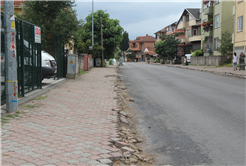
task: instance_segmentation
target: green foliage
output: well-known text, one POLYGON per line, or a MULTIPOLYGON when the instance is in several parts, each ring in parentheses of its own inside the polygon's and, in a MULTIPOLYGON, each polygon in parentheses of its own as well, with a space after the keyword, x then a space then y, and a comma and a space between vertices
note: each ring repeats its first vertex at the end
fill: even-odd
POLYGON ((161 64, 165 64, 165 61, 162 61, 161 64))
POLYGON ((41 100, 47 98, 47 95, 43 96, 41 96, 35 99, 37 100, 41 100))
POLYGON ((162 41, 157 42, 155 46, 154 44, 155 52, 158 54, 163 58, 169 56, 174 56, 177 52, 177 46, 178 46, 180 42, 174 38, 180 35, 179 34, 171 35, 167 35, 163 34, 165 35, 161 36, 160 37, 162 41))
POLYGON ((125 53, 132 52, 132 51, 133 50, 129 49, 125 51, 127 52, 125 53))
POLYGON ((228 58, 228 59, 223 62, 225 63, 231 63, 232 61, 232 57, 228 58))
POLYGON ((150 60, 150 57, 147 57, 147 60, 150 60))
POLYGON ((82 23, 82 21, 78 21, 76 16, 76 12, 71 8, 74 6, 74 2, 70 1, 23 1, 22 11, 22 15, 17 16, 24 20, 34 24, 41 27, 41 35, 42 49, 47 51, 48 52, 52 52, 53 50, 53 35, 61 35, 62 37, 62 42, 67 43, 72 39, 72 37, 77 30, 78 29, 78 25, 82 23))
MULTIPOLYGON (((101 40, 101 17, 102 15, 102 20, 103 28, 102 26, 103 32, 103 37, 104 57, 105 59, 109 59, 114 57, 114 54, 116 50, 123 38, 122 34, 123 30, 119 23, 119 20, 115 19, 111 19, 109 18, 109 14, 104 12, 103 10, 99 10, 95 12, 94 11, 94 48, 97 44, 96 48, 99 49, 96 51, 103 49, 98 47, 102 45, 101 40)), ((77 37, 75 37, 78 41, 78 46, 81 41, 83 43, 92 38, 92 31, 91 33, 92 27, 92 14, 89 14, 85 19, 85 23, 83 23, 83 27, 79 29, 75 36, 77 37)), ((99 53, 95 56, 98 57, 99 53)), ((94 50, 93 53, 94 55, 94 50)))
POLYGON ((129 40, 128 34, 125 30, 123 34, 123 39, 120 44, 120 50, 122 51, 126 51, 129 47, 129 42, 128 44, 129 40))
POLYGON ((192 57, 198 56, 202 56, 203 54, 203 49, 199 49, 201 50, 197 50, 193 52, 191 51, 192 56, 191 54, 192 57))
POLYGON ((133 53, 129 54, 127 54, 126 57, 131 59, 135 58, 135 54, 133 53))
POLYGON ((120 56, 118 54, 116 57, 116 61, 117 59, 119 62, 120 56))
POLYGON ((227 53, 231 53, 233 50, 232 35, 230 32, 226 31, 222 33, 222 36, 220 40, 219 38, 219 47, 217 49, 222 55, 226 55, 227 53))
POLYGON ((113 65, 113 59, 110 59, 109 61, 109 65, 113 65))
POLYGON ((39 108, 39 106, 33 105, 26 105, 25 108, 30 108, 28 109, 35 108, 39 108))

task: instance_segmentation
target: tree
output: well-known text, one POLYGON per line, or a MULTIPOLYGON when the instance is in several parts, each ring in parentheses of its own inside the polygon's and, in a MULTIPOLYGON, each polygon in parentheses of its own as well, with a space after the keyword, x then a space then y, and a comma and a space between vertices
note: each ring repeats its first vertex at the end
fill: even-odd
POLYGON ((34 24, 41 27, 41 35, 42 49, 47 51, 48 52, 52 52, 53 48, 53 35, 59 35, 63 38, 61 42, 68 43, 72 38, 72 37, 77 30, 78 26, 81 22, 77 20, 75 11, 72 9, 74 2, 70 1, 25 1, 24 0, 22 9, 23 11, 21 15, 19 17, 24 20, 34 24))
MULTIPOLYGON (((95 45, 96 43, 101 46, 101 28, 100 19, 102 15, 103 33, 103 37, 104 57, 105 59, 109 59, 114 57, 114 54, 117 48, 122 40, 122 36, 123 28, 119 25, 119 20, 115 19, 110 19, 108 13, 104 13, 104 11, 103 10, 99 10, 96 12, 94 12, 94 41, 95 45)), ((86 42, 87 40, 92 38, 92 31, 91 33, 92 27, 92 14, 89 14, 86 18, 82 29, 80 29, 80 33, 77 33, 77 38, 81 39, 81 42, 86 42)))
POLYGON ((121 43, 120 44, 120 49, 123 53, 124 56, 124 51, 126 51, 129 47, 129 42, 128 44, 129 40, 128 34, 125 30, 123 34, 123 39, 121 43))
POLYGON ((228 53, 233 52, 233 47, 232 38, 232 34, 228 31, 226 31, 222 33, 222 36, 220 40, 219 38, 219 43, 220 43, 218 48, 217 49, 223 56, 227 54, 228 53))
POLYGON ((172 56, 176 54, 177 52, 177 46, 178 46, 180 42, 174 38, 180 35, 179 34, 171 35, 165 35, 165 34, 159 38, 161 38, 161 41, 158 42, 154 45, 155 51, 158 55, 159 54, 164 60, 164 57, 172 56))

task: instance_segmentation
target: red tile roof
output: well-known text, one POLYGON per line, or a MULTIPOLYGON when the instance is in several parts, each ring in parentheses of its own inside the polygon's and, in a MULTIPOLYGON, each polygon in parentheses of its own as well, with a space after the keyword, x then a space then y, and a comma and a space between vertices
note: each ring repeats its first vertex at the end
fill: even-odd
POLYGON ((137 40, 132 40, 128 43, 135 43, 144 42, 153 41, 154 43, 155 39, 153 36, 145 35, 147 36, 140 36, 135 39, 137 40))
MULTIPOLYGON (((18 0, 14 1, 14 6, 20 6, 23 2, 23 0, 18 0)), ((3 0, 1 0, 1 7, 3 4, 3 0)))

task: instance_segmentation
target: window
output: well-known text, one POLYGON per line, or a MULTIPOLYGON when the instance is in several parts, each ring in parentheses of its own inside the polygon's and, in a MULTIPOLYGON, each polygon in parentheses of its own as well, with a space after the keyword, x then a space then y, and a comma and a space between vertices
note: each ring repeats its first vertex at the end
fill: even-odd
POLYGON ((219 46, 219 38, 215 38, 214 41, 215 46, 214 44, 214 50, 218 50, 217 49, 219 46))
POLYGON ((215 20, 214 18, 215 22, 215 28, 218 28, 219 26, 219 14, 217 15, 215 15, 215 20))
POLYGON ((158 35, 156 34, 155 34, 155 38, 156 40, 158 35))
POLYGON ((198 28, 198 35, 201 35, 201 28, 198 28))
POLYGON ((190 29, 188 29, 187 32, 187 37, 190 37, 190 29))
POLYGON ((197 36, 197 29, 193 29, 193 36, 197 36))
POLYGON ((243 29, 243 16, 239 17, 238 18, 238 31, 242 31, 243 29))

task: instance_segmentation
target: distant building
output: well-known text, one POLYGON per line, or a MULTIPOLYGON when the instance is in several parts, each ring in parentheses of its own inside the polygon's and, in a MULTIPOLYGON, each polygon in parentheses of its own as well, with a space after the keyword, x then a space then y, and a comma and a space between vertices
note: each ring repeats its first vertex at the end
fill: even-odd
POLYGON ((155 34, 156 38, 155 42, 161 41, 160 36, 163 36, 164 34, 169 35, 179 34, 179 36, 175 38, 182 42, 177 48, 177 56, 180 56, 184 55, 184 46, 185 46, 183 42, 181 41, 183 40, 185 36, 184 35, 184 30, 178 30, 177 27, 177 22, 175 22, 171 24, 156 32, 155 34))
MULTIPOLYGON (((202 5, 201 11, 202 31, 203 32, 201 40, 202 40, 201 47, 203 48, 203 52, 204 56, 219 56, 222 54, 216 50, 219 46, 219 40, 221 39, 222 35, 223 32, 228 31, 232 34, 233 34, 234 28, 234 11, 233 7, 235 2, 233 1, 224 1, 220 0, 212 1, 203 0, 201 5, 202 5)), ((244 12, 246 11, 239 11, 239 9, 237 13, 244 12)))
POLYGON ((146 36, 140 36, 135 39, 136 40, 131 40, 129 43, 129 49, 132 50, 135 55, 136 62, 145 61, 146 57, 146 54, 153 55, 156 53, 154 51, 155 37, 151 36, 150 37, 147 33, 146 36))
MULTIPOLYGON (((22 0, 17 0, 19 1, 14 1, 14 13, 18 13, 19 15, 22 14, 22 10, 21 6, 23 2, 22 0)), ((3 13, 3 1, 1 0, 1 10, 3 13)))
POLYGON ((201 28, 200 9, 198 8, 187 8, 186 10, 185 8, 180 18, 177 23, 177 29, 180 30, 184 30, 184 38, 180 39, 181 43, 185 44, 184 45, 184 54, 189 54, 192 52, 190 51, 195 51, 201 49, 201 28))
POLYGON ((235 10, 234 8, 235 14, 235 21, 234 38, 234 51, 238 54, 236 55, 240 55, 241 52, 245 52, 243 53, 246 54, 246 19, 246 2, 242 0, 236 0, 235 3, 235 10))

